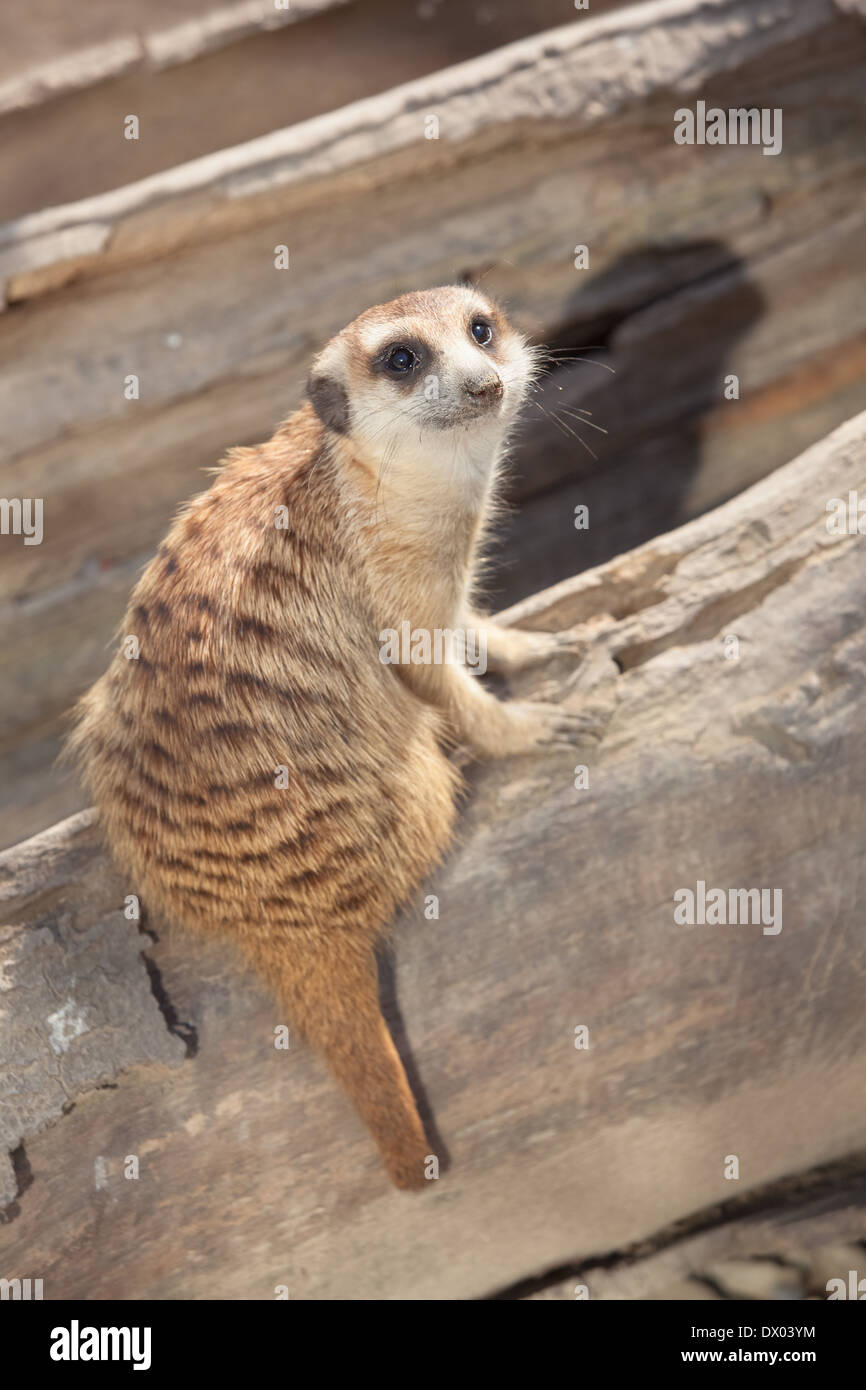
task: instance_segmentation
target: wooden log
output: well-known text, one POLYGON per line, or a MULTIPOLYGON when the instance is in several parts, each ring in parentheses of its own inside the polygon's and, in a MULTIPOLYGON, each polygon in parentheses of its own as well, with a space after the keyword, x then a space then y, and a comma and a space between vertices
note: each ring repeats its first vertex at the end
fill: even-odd
MULTIPOLYGON (((0 222, 92 196, 353 102, 563 22, 568 16, 560 0, 496 0, 495 6, 467 5, 464 0, 435 0, 408 6, 404 0, 314 0, 278 8, 275 0, 238 0, 214 7, 211 0, 183 0, 184 19, 175 0, 167 14, 152 0, 135 0, 122 8, 102 0, 72 9, 58 0, 39 0, 39 24, 31 23, 32 4, 4 34, 0 23, 0 222), (131 112, 139 118, 139 140, 124 139, 124 117, 131 112), (138 31, 130 31, 130 8, 142 11, 138 31), (53 58, 47 51, 46 38, 56 50, 53 58), (46 25, 45 7, 55 11, 46 25)), ((594 15, 626 0, 594 0, 594 15)))
POLYGON ((229 947, 187 940, 153 922, 137 940, 121 909, 135 886, 107 865, 86 812, 0 858, 4 919, 0 1069, 17 1187, 0 1242, 6 1273, 41 1275, 47 1298, 271 1298, 279 1284, 297 1298, 477 1298, 548 1268, 591 1262, 728 1199, 864 1150, 862 974, 866 968, 861 897, 866 577, 855 507, 838 531, 835 503, 866 498, 866 413, 721 508, 513 609, 501 619, 538 627, 577 627, 587 644, 583 665, 538 673, 589 720, 585 748, 475 770, 454 854, 425 890, 438 896, 439 919, 425 919, 419 902, 398 927, 396 967, 383 986, 445 1170, 431 1190, 413 1198, 392 1191, 347 1104, 303 1047, 274 1048, 275 1027, 286 1023, 257 983, 238 972, 229 947), (734 925, 678 924, 678 893, 709 888, 769 890, 776 916, 734 925), (156 1002, 146 994, 142 947, 156 1002), (139 1178, 123 1176, 137 1156, 139 1178))
POLYGON ((863 1155, 857 1161, 816 1171, 803 1183, 781 1183, 762 1194, 764 1205, 751 1211, 735 1199, 716 1211, 705 1213, 698 1228, 673 1228, 644 1247, 614 1253, 605 1260, 572 1270, 566 1277, 545 1281, 543 1289, 515 1289, 512 1296, 547 1301, 575 1300, 575 1296, 606 1300, 653 1300, 676 1301, 726 1297, 757 1300, 828 1298, 828 1281, 842 1279, 848 1289, 850 1269, 862 1269, 866 1222, 863 1200, 863 1155))
MULTIPOLYGON (((74 279, 104 273, 258 226, 305 205, 307 198, 286 199, 286 191, 350 170, 362 186, 407 163, 399 154, 412 151, 411 169, 425 143, 430 147, 422 177, 454 159, 455 148, 476 140, 485 154, 508 145, 522 121, 526 133, 554 139, 570 128, 586 130, 662 93, 690 94, 717 75, 760 61, 799 39, 824 39, 827 28, 858 34, 859 25, 840 23, 835 0, 757 0, 655 0, 647 4, 543 33, 352 105, 70 206, 43 210, 0 227, 0 268, 9 301, 26 299, 74 279), (70 254, 67 239, 76 231, 103 228, 106 238, 98 249, 70 254), (438 116, 439 136, 425 138, 425 112, 438 116)), ((665 134, 672 145, 673 111, 665 134)), ((333 201, 334 190, 325 187, 324 197, 333 201)))
POLYGON ((217 8, 208 0, 176 0, 139 7, 140 15, 133 17, 128 6, 98 3, 70 8, 55 0, 42 0, 8 25, 0 55, 0 115, 31 107, 134 71, 153 71, 180 63, 259 31, 278 28, 310 17, 349 0, 293 0, 290 5, 276 7, 272 0, 229 0, 217 8))

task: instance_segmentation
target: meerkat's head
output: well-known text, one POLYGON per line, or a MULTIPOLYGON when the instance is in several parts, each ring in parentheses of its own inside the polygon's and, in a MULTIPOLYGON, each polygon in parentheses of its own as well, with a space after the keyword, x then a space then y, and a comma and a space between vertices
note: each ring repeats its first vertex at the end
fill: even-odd
POLYGON ((425 465, 445 470, 452 477, 463 460, 470 467, 481 467, 498 453, 534 376, 534 354, 496 306, 475 288, 452 286, 408 294, 367 311, 332 339, 313 364, 308 384, 309 399, 325 427, 350 439, 353 449, 370 464, 392 467, 425 465))

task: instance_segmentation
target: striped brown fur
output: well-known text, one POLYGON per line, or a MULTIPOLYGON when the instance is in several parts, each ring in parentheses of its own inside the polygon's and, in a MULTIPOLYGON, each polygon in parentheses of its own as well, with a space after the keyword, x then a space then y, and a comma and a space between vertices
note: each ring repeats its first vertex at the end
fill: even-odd
MULTIPOLYGON (((454 435, 455 471, 440 499, 442 516, 430 512, 430 480, 419 476, 419 504, 428 518, 413 514, 411 482, 390 455, 377 461, 355 431, 371 368, 365 354, 363 336, 394 320, 418 333, 466 332, 466 317, 479 303, 500 331, 503 345, 478 370, 524 369, 524 348, 492 305, 473 292, 448 288, 378 307, 328 346, 313 371, 330 373, 326 391, 311 384, 311 397, 340 415, 329 422, 308 402, 261 447, 233 450, 211 489, 185 506, 132 594, 122 633, 139 641, 138 659, 119 651, 105 675, 80 702, 70 749, 79 758, 116 858, 146 901, 189 928, 226 933, 273 988, 293 1024, 320 1050, 359 1110, 397 1186, 423 1186, 428 1144, 399 1058, 380 1012, 374 949, 399 908, 439 861, 451 839, 459 779, 442 746, 454 734, 483 754, 524 751, 565 732, 563 721, 542 706, 500 704, 467 674, 406 671, 379 661, 379 632, 408 618, 416 625, 456 626, 465 610, 500 448, 490 449, 491 487, 462 494, 458 467, 469 424, 454 435), (288 508, 288 528, 275 525, 279 508, 288 508), (288 787, 277 785, 280 767, 288 768, 288 787)), ((501 632, 494 635, 498 665, 506 669, 537 656, 536 647, 501 632)), ((436 443, 451 448, 451 435, 439 425, 436 443)))

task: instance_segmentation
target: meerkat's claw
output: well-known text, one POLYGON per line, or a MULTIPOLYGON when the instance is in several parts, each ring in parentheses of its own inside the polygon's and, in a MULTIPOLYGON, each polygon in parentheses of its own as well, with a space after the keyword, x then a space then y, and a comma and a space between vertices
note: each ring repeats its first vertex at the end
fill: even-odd
POLYGON ((541 747, 555 746, 560 747, 571 747, 585 735, 589 726, 586 716, 560 707, 540 702, 533 702, 532 706, 538 726, 537 744, 541 747))
POLYGON ((533 689, 532 698, 533 703, 544 705, 554 705, 559 707, 563 692, 562 681, 550 680, 533 689))

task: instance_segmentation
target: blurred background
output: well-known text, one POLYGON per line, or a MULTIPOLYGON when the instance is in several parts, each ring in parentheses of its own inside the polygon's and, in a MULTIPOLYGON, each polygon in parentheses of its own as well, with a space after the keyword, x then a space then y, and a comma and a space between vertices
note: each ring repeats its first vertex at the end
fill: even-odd
POLYGON ((465 279, 501 298, 522 330, 551 349, 543 387, 527 409, 513 458, 509 519, 494 549, 489 601, 498 608, 624 551, 738 493, 862 408, 866 345, 866 32, 857 0, 654 0, 628 7, 600 0, 581 10, 570 0, 299 0, 291 4, 184 0, 71 5, 38 0, 0 20, 0 496, 44 498, 43 543, 0 537, 0 844, 12 845, 82 806, 77 783, 54 770, 66 710, 102 670, 130 588, 181 501, 208 484, 205 473, 229 446, 262 440, 299 401, 311 354, 366 306, 418 287, 465 279), (709 106, 781 109, 783 153, 768 158, 759 146, 676 145, 673 112, 701 98, 709 106), (588 507, 589 529, 575 529, 574 508, 588 507))

